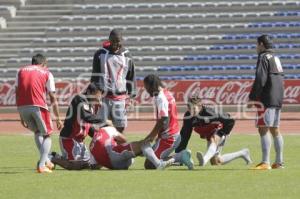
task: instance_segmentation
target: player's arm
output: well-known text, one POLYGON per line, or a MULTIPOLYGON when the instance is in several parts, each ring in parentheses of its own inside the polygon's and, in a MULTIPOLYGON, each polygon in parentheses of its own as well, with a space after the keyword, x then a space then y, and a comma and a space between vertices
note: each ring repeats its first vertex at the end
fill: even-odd
POLYGON ((49 78, 46 84, 46 86, 50 100, 53 110, 55 117, 55 119, 58 131, 59 130, 61 130, 63 126, 63 124, 60 118, 59 111, 58 103, 57 98, 55 92, 55 83, 53 75, 50 72, 49 77, 49 78))
POLYGON ((117 133, 114 137, 114 139, 118 144, 122 144, 127 142, 127 141, 126 137, 122 134, 121 133, 117 133))
POLYGON ((183 125, 180 132, 181 137, 181 141, 179 145, 175 150, 175 153, 178 153, 183 150, 186 149, 187 146, 192 133, 193 129, 192 121, 193 117, 191 117, 191 115, 189 111, 187 111, 184 115, 183 121, 183 125))
POLYGON ((160 132, 164 130, 166 130, 167 127, 169 123, 169 117, 160 117, 162 118, 158 119, 154 127, 150 133, 148 134, 144 140, 146 142, 150 141, 151 142, 156 138, 159 133, 160 132))
POLYGON ((129 60, 129 67, 128 72, 126 78, 126 86, 127 92, 130 97, 130 98, 134 98, 136 95, 136 81, 135 66, 133 61, 131 57, 129 60))
MULTIPOLYGON (((251 91, 249 95, 249 102, 254 101, 259 101, 260 98, 263 91, 263 87, 265 86, 268 76, 268 62, 266 58, 264 58, 261 63, 256 69, 256 74, 255 78, 251 91)), ((249 104, 248 107, 250 106, 249 104)))
POLYGON ((99 50, 94 54, 93 63, 92 74, 91 78, 91 82, 94 82, 99 83, 100 76, 101 70, 100 61, 99 54, 99 50))

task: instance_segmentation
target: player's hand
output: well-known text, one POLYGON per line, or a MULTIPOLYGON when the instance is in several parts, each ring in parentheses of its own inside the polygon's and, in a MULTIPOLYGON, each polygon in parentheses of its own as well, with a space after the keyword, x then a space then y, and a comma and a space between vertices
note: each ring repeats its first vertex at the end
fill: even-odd
POLYGON ((28 126, 22 118, 21 119, 21 123, 23 127, 28 128, 28 126))
POLYGON ((134 104, 135 100, 131 98, 127 98, 125 102, 125 108, 128 112, 134 110, 134 104))
POLYGON ((57 120, 56 123, 57 129, 60 130, 63 128, 63 124, 61 120, 57 120))
POLYGON ((110 120, 106 120, 105 124, 109 126, 113 126, 113 122, 110 120))

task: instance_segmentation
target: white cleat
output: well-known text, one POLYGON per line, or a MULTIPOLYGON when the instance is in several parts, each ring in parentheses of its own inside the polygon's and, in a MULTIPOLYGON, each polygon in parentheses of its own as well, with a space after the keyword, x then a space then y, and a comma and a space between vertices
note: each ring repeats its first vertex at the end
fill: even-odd
POLYGON ((160 163, 159 166, 155 169, 159 170, 163 170, 168 167, 172 165, 175 161, 174 158, 172 158, 166 161, 160 160, 160 163))
POLYGON ((196 156, 199 162, 199 166, 204 166, 205 165, 203 156, 202 152, 198 152, 197 151, 196 156))
POLYGON ((252 163, 252 161, 250 155, 250 150, 247 148, 242 150, 246 151, 245 152, 243 158, 245 161, 247 165, 253 164, 252 163))

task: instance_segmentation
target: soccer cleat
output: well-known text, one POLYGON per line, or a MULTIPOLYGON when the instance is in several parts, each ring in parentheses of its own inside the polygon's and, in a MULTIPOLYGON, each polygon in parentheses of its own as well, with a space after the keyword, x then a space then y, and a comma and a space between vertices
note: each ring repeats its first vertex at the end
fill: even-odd
POLYGON ((255 170, 270 170, 271 168, 271 166, 269 164, 265 163, 261 162, 263 163, 260 163, 253 168, 255 170))
POLYGON ((205 165, 202 152, 198 152, 197 151, 196 156, 199 162, 199 166, 204 166, 205 165))
POLYGON ((244 148, 244 153, 245 151, 243 158, 246 162, 247 166, 248 165, 252 164, 252 161, 250 156, 250 152, 248 148, 246 148, 245 150, 244 148))
POLYGON ((53 164, 53 163, 49 161, 48 163, 47 161, 45 166, 49 169, 52 170, 56 169, 55 168, 55 164, 53 164))
POLYGON ((175 161, 174 158, 172 158, 166 161, 160 160, 160 163, 159 166, 155 169, 159 170, 163 170, 168 167, 172 165, 174 162, 175 161))
POLYGON ((273 163, 271 167, 273 168, 271 169, 283 169, 284 167, 282 163, 273 163))
POLYGON ((44 166, 46 167, 41 167, 37 168, 37 172, 40 173, 52 173, 52 169, 51 171, 48 167, 44 166))
POLYGON ((194 168, 194 162, 191 156, 191 150, 186 150, 182 151, 182 163, 187 166, 189 170, 193 170, 194 168))

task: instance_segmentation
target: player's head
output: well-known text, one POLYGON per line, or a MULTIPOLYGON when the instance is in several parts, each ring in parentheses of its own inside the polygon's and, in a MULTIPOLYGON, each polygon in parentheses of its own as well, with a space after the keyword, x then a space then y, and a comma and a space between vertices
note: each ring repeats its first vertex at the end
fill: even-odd
POLYGON ((267 49, 271 49, 273 46, 272 41, 270 37, 271 36, 266 35, 262 35, 257 38, 257 42, 256 49, 257 53, 259 53, 267 49))
POLYGON ((110 33, 109 38, 111 49, 114 52, 116 52, 122 48, 123 37, 122 34, 121 30, 117 29, 113 29, 110 33))
POLYGON ((33 56, 32 59, 32 65, 40 65, 44 67, 47 66, 47 60, 45 56, 41 54, 37 54, 33 56))
POLYGON ((159 92, 160 88, 164 88, 164 87, 161 80, 160 79, 157 75, 151 74, 149 75, 147 75, 144 79, 144 86, 146 90, 149 94, 151 97, 156 96, 159 92))
POLYGON ((196 94, 192 94, 188 99, 188 103, 187 105, 188 109, 192 116, 194 116, 198 115, 198 114, 201 110, 202 105, 201 98, 196 94))
POLYGON ((96 104, 100 104, 100 101, 102 97, 103 92, 104 93, 103 89, 99 84, 95 83, 90 83, 86 89, 84 93, 84 96, 85 94, 90 103, 96 104))

